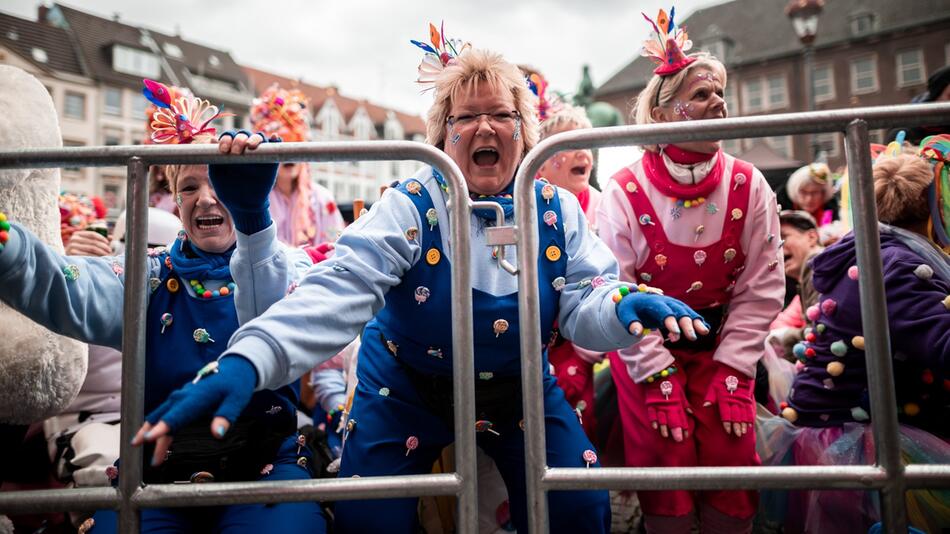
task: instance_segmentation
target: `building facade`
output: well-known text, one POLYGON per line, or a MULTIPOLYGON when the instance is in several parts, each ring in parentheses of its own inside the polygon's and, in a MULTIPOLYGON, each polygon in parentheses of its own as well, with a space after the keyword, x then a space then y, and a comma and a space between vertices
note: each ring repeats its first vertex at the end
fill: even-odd
MULTIPOLYGON (((815 109, 820 110, 907 103, 926 89, 927 76, 950 62, 950 0, 916 0, 909 4, 884 0, 828 0, 818 22, 818 34, 814 43, 813 82, 815 109)), ((726 3, 698 10, 682 21, 694 43, 693 50, 704 50, 723 60, 729 70, 725 94, 730 117, 805 111, 807 107, 803 49, 784 11, 786 0, 734 0, 726 3)), ((805 162, 813 161, 816 150, 821 152, 833 169, 845 164, 842 134, 829 133, 813 136, 783 136, 763 139, 781 157, 805 162)), ((637 57, 597 89, 596 96, 624 110, 628 123, 632 123, 630 111, 637 95, 651 78, 653 66, 646 58, 637 57)), ((724 141, 725 150, 738 155, 749 150, 759 141, 754 138, 724 141)), ((871 131, 872 142, 884 142, 886 131, 871 131)))
MULTIPOLYGON (((36 21, 0 13, 0 63, 14 65, 36 76, 49 90, 58 113, 64 146, 131 145, 144 142, 147 101, 141 94, 143 77, 190 89, 195 95, 208 99, 232 115, 218 120, 218 128, 247 127, 252 99, 274 82, 286 87, 300 85, 311 99, 313 140, 424 139, 425 128, 421 118, 340 95, 336 89, 303 84, 265 72, 240 66, 228 52, 188 41, 179 35, 170 35, 118 19, 101 17, 59 4, 39 6, 36 21)), ((314 180, 331 189, 339 202, 348 203, 358 197, 375 202, 381 185, 411 175, 419 165, 414 162, 358 162, 314 165, 314 180)), ((113 218, 124 208, 127 176, 125 167, 63 169, 63 191, 103 197, 113 218)))

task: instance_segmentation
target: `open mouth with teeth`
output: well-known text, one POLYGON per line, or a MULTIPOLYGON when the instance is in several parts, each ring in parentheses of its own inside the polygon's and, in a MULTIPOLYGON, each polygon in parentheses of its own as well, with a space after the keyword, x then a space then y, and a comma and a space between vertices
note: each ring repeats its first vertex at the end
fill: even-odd
POLYGON ((476 166, 481 167, 491 167, 497 164, 500 158, 500 156, 497 150, 489 147, 476 149, 471 157, 476 166))
POLYGON ((571 174, 577 176, 582 176, 588 173, 591 167, 587 165, 577 165, 570 168, 571 174))
POLYGON ((217 228, 224 224, 224 217, 219 215, 203 215, 205 216, 200 216, 195 219, 196 227, 201 230, 212 230, 217 228))

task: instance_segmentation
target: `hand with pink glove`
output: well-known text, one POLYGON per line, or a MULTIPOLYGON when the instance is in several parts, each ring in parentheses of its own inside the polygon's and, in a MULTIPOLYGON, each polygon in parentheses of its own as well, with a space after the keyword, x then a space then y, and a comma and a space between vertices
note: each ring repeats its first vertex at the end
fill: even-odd
POLYGON ((717 362, 718 367, 709 385, 704 401, 704 408, 712 407, 715 403, 718 408, 725 432, 739 437, 748 433, 754 421, 755 405, 752 392, 753 386, 753 380, 730 366, 717 362))
POLYGON ((645 401, 647 408, 647 416, 653 428, 659 431, 664 438, 672 437, 673 441, 680 442, 689 437, 689 422, 686 413, 691 413, 686 396, 686 391, 681 376, 674 368, 673 372, 665 377, 660 377, 642 385, 646 388, 645 401))

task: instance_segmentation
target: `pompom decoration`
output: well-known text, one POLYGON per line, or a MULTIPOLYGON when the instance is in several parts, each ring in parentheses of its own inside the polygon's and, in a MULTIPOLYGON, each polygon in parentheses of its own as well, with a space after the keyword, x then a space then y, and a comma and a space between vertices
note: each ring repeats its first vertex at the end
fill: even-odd
POLYGON ((827 316, 831 316, 835 314, 837 304, 834 300, 829 298, 821 302, 820 308, 822 313, 827 316))
POLYGON ((843 340, 837 340, 831 344, 830 349, 835 356, 840 357, 846 355, 848 349, 847 346, 843 340))
POLYGON ((457 39, 445 39, 444 22, 440 31, 430 22, 429 27, 430 36, 429 40, 431 44, 414 40, 409 42, 426 52, 418 68, 419 77, 416 82, 423 86, 423 92, 434 88, 435 81, 447 66, 452 64, 458 56, 471 48, 471 44, 457 39))
POLYGON ((929 280, 933 277, 934 273, 933 269, 929 265, 925 264, 920 264, 915 268, 914 273, 917 277, 923 280, 929 280))
POLYGON ((646 20, 650 23, 654 31, 650 39, 644 41, 640 56, 646 57, 656 64, 655 75, 665 76, 677 73, 696 61, 696 57, 687 57, 684 53, 692 48, 692 43, 688 38, 686 31, 676 26, 674 21, 675 13, 675 7, 671 7, 669 17, 661 8, 655 21, 649 18, 645 13, 641 13, 646 20))
POLYGON ((858 280, 859 275, 859 271, 857 266, 856 265, 848 268, 847 274, 850 279, 853 280, 858 280))
POLYGON ((870 417, 866 410, 865 410, 859 406, 851 408, 851 412, 852 418, 856 421, 866 421, 870 419, 870 417))
POLYGON ((806 309, 806 316, 809 321, 816 321, 820 315, 820 311, 817 305, 813 305, 806 309))
POLYGON ((859 350, 864 350, 865 346, 865 341, 863 336, 856 336, 852 338, 852 346, 859 350))
POLYGON ((310 126, 307 97, 298 89, 283 90, 275 83, 268 88, 262 95, 254 99, 252 103, 250 117, 252 124, 252 130, 262 132, 269 138, 277 135, 285 142, 300 142, 307 141, 310 136, 310 126))

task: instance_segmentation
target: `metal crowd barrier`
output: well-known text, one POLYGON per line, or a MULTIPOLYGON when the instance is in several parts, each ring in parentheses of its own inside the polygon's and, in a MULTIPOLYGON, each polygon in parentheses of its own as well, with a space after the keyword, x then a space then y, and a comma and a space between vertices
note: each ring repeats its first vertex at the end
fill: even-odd
MULTIPOLYGON (((537 534, 547 531, 547 491, 571 489, 856 489, 880 491, 885 531, 907 533, 904 494, 908 488, 950 488, 950 465, 901 465, 898 441, 898 428, 880 254, 868 149, 868 128, 906 127, 950 123, 950 104, 881 107, 600 129, 561 133, 539 144, 525 158, 516 177, 516 227, 496 228, 488 238, 495 245, 517 245, 523 379, 528 499, 530 532, 537 534), (845 131, 846 155, 853 184, 855 234, 861 278, 862 320, 866 327, 866 349, 877 466, 850 466, 639 468, 547 468, 544 437, 538 290, 536 209, 532 179, 544 161, 560 150, 569 149, 845 131)), ((395 141, 264 145, 253 152, 238 156, 220 154, 215 146, 174 146, 94 147, 0 151, 0 168, 127 165, 129 175, 127 233, 130 237, 127 255, 123 346, 121 468, 118 489, 102 488, 0 492, 0 513, 21 513, 118 508, 121 533, 138 532, 140 510, 144 508, 454 495, 458 497, 458 532, 469 533, 477 530, 473 351, 470 271, 456 267, 468 264, 470 241, 470 209, 483 206, 469 201, 466 184, 456 164, 442 152, 425 144, 395 141), (439 168, 454 187, 449 188, 453 300, 456 473, 277 482, 251 482, 142 486, 142 448, 132 448, 129 442, 143 421, 146 287, 147 169, 150 164, 234 163, 238 162, 397 160, 420 160, 439 168)))
POLYGON ((901 465, 897 416, 880 249, 869 149, 868 129, 950 124, 950 103, 859 108, 838 110, 582 130, 557 134, 539 144, 523 159, 515 181, 516 237, 506 243, 518 246, 519 299, 524 417, 526 424, 526 460, 529 524, 531 534, 547 532, 548 510, 546 492, 553 490, 603 488, 636 490, 783 489, 858 489, 879 491, 885 532, 907 534, 905 491, 909 488, 950 488, 950 465, 901 465), (537 210, 533 181, 542 164, 559 150, 813 133, 844 132, 853 203, 854 230, 860 279, 861 316, 864 327, 876 466, 710 467, 674 468, 549 468, 546 464, 539 315, 537 210))
POLYGON ((266 144, 242 156, 220 154, 216 145, 91 147, 0 151, 0 168, 27 168, 128 165, 127 224, 128 243, 125 278, 120 456, 123 460, 117 488, 97 488, 0 492, 0 513, 32 513, 67 510, 119 509, 119 531, 125 534, 139 533, 141 508, 364 499, 449 495, 457 496, 459 532, 472 534, 477 530, 473 337, 471 283, 469 266, 471 203, 465 181, 456 163, 442 151, 422 143, 398 141, 354 142, 266 144), (143 422, 147 283, 146 231, 147 227, 148 165, 253 162, 359 161, 364 160, 420 160, 440 170, 452 186, 448 191, 451 234, 453 344, 455 439, 456 469, 455 473, 294 481, 142 485, 142 448, 129 444, 143 422))

